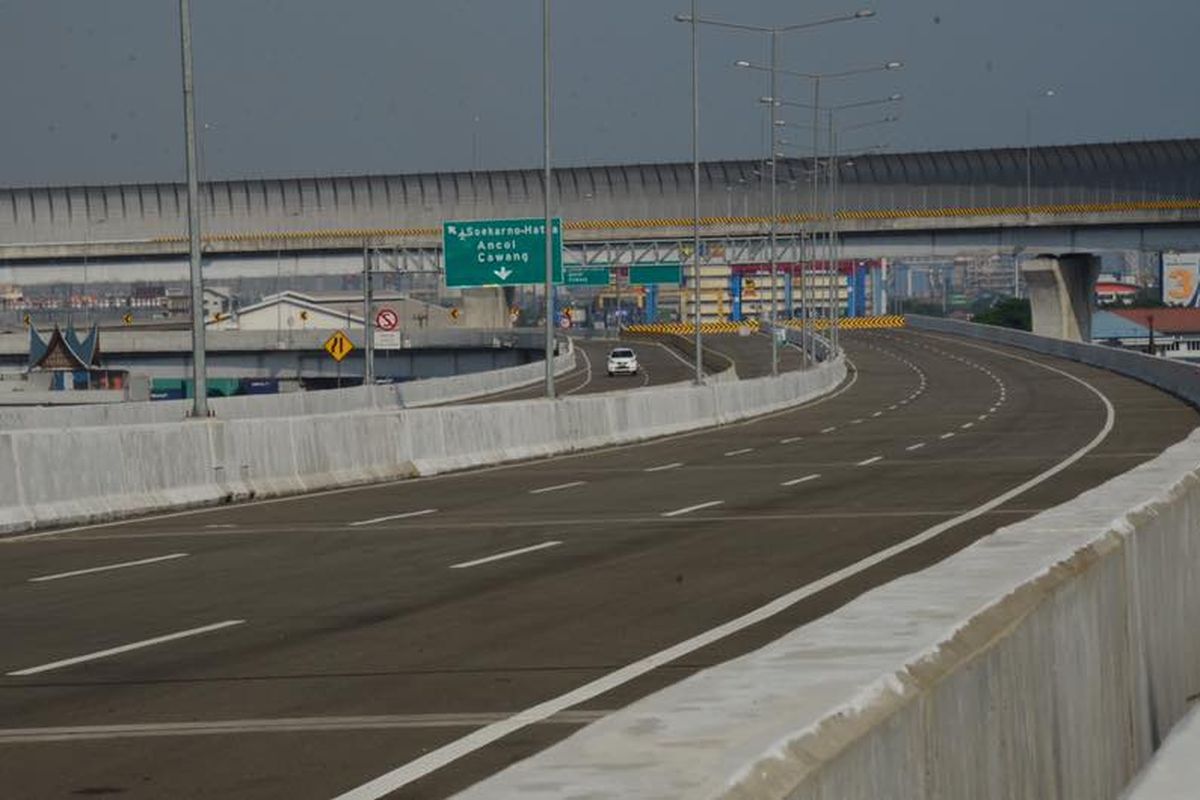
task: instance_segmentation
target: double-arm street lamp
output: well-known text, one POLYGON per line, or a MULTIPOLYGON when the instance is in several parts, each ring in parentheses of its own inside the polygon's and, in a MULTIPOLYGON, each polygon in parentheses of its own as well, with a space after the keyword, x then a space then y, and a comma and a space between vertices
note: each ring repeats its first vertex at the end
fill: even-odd
MULTIPOLYGON (((871 18, 876 14, 873 10, 867 9, 814 21, 783 26, 757 26, 724 21, 699 16, 698 0, 692 0, 691 13, 675 15, 675 21, 690 24, 692 29, 693 177, 693 296, 696 358, 696 382, 702 381, 701 356, 701 281, 699 227, 699 166, 698 143, 699 134, 698 85, 698 27, 702 25, 749 32, 768 34, 770 38, 771 96, 776 95, 776 80, 778 72, 778 39, 780 34, 815 28, 825 25, 871 18)), ((771 120, 771 205, 769 231, 769 257, 772 290, 771 307, 771 324, 776 324, 778 298, 776 242, 778 210, 778 202, 776 181, 777 163, 774 154, 776 115, 772 109, 771 120)), ((778 337, 772 330, 772 375, 778 374, 778 337)), ((803 348, 805 365, 809 362, 807 345, 803 348)))
MULTIPOLYGON (((778 74, 810 80, 813 85, 812 105, 802 106, 812 109, 812 156, 814 167, 819 161, 821 83, 825 80, 846 78, 880 72, 897 70, 903 68, 903 63, 899 61, 890 61, 886 63, 820 73, 808 72, 779 68, 774 64, 769 66, 757 64, 746 60, 734 61, 734 67, 769 72, 773 77, 778 74)), ((801 267, 801 290, 804 313, 802 317, 802 339, 811 340, 809 316, 809 298, 807 291, 803 261, 801 267)), ((814 215, 819 205, 819 181, 814 178, 811 200, 814 215)), ((768 101, 773 108, 783 104, 773 88, 768 101)), ((871 105, 876 101, 868 101, 871 105)), ((774 134, 774 124, 771 129, 774 134)), ((831 314, 836 321, 836 315, 831 314)))
MULTIPOLYGON (((1025 188, 1024 209, 1027 225, 1032 215, 1032 137, 1033 115, 1032 101, 1025 108, 1025 188)), ((1020 296, 1020 255, 1014 252, 1013 294, 1015 298, 1020 296)), ((1042 89, 1034 96, 1033 100, 1038 100, 1055 97, 1057 92, 1053 89, 1042 89)))

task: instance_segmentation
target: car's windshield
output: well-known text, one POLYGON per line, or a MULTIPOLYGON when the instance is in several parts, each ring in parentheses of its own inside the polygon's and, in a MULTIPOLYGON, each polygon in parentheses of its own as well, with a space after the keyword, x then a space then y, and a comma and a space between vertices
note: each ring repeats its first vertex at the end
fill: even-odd
POLYGON ((613 358, 630 358, 634 357, 633 351, 628 349, 616 349, 611 352, 610 357, 613 358))

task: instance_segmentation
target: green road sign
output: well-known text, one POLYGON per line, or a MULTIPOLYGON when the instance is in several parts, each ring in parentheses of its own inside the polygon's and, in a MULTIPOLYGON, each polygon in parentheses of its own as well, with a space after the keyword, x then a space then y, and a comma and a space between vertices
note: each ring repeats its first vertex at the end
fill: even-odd
POLYGON ((668 284, 680 285, 682 281, 682 267, 678 264, 671 264, 667 265, 641 266, 629 266, 629 285, 668 284))
POLYGON ((611 270, 607 267, 579 267, 569 266, 564 269, 564 285, 569 286, 608 286, 611 281, 611 270))
MULTIPOLYGON (((543 219, 499 219, 476 221, 448 221, 443 223, 443 239, 446 285, 450 287, 463 287, 530 284, 542 284, 545 280, 545 235, 543 219)), ((553 222, 554 283, 562 283, 562 222, 556 218, 553 222)))

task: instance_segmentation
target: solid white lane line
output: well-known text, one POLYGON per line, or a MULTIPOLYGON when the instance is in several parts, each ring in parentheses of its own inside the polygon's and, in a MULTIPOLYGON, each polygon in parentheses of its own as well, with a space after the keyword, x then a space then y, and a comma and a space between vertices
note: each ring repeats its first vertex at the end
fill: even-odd
POLYGON ((150 564, 187 557, 189 553, 173 553, 173 554, 102 566, 30 578, 27 582, 43 582, 78 576, 150 564))
POLYGON ((856 466, 867 466, 882 460, 884 456, 875 456, 856 463, 856 466))
POLYGON ((974 426, 974 422, 968 422, 963 424, 959 427, 962 429, 968 429, 973 427, 974 426))
POLYGON ((755 448, 749 447, 747 448, 743 448, 730 451, 724 453, 724 456, 729 457, 745 454, 753 451, 755 448))
POLYGON ((592 362, 585 349, 581 347, 576 349, 583 357, 585 364, 585 379, 583 383, 565 392, 564 395, 570 395, 580 391, 586 387, 591 383, 593 376, 592 362))
POLYGON ((563 542, 554 540, 545 542, 535 545, 500 553, 490 556, 451 565, 450 569, 460 569, 472 567, 513 557, 561 545, 563 542))
POLYGON ((955 436, 955 432, 949 432, 942 434, 939 438, 943 440, 951 438, 955 436))
POLYGON ((988 513, 1065 470, 1097 447, 1107 438, 1115 423, 1115 410, 1106 396, 1085 381, 1052 366, 993 350, 1002 356, 1033 364, 1063 375, 1085 387, 1103 401, 1107 415, 1104 427, 1091 441, 1056 465, 976 508, 936 525, 913 537, 779 597, 750 612, 605 675, 575 689, 516 713, 504 720, 484 727, 427 753, 339 796, 334 800, 376 800, 511 734, 609 692, 661 667, 788 610, 809 597, 937 537, 954 527, 988 513))
POLYGON ((781 483, 781 486, 784 486, 788 487, 793 486, 820 478, 820 474, 811 474, 806 476, 781 483))
POLYGON ((237 524, 226 523, 222 524, 218 523, 214 523, 203 526, 207 529, 233 529, 237 527, 237 524))
POLYGON ((101 659, 111 656, 180 639, 203 634, 230 627, 244 624, 245 620, 228 620, 222 622, 165 635, 80 656, 61 660, 42 665, 6 673, 9 677, 19 677, 33 675, 69 666, 101 659))
POLYGON ((780 444, 789 444, 804 440, 802 436, 796 436, 794 437, 790 437, 780 440, 780 444))
POLYGON ((673 517, 683 515, 692 512, 724 504, 723 500, 715 500, 702 503, 668 512, 661 513, 662 517, 673 517))
POLYGON ((417 517, 437 513, 437 509, 424 509, 422 510, 402 513, 349 523, 351 527, 371 525, 388 521, 417 517))
POLYGON ((831 426, 821 430, 820 433, 825 434, 835 431, 838 428, 835 426, 831 426))
POLYGON ((585 485, 586 481, 579 480, 566 483, 529 490, 529 494, 539 494, 552 492, 575 487, 585 485))
POLYGON ((914 451, 925 447, 925 442, 921 442, 910 446, 906 447, 906 450, 910 451, 914 451))
POLYGON ((647 468, 643 471, 648 472, 656 472, 669 470, 684 466, 683 462, 673 462, 673 463, 647 468))

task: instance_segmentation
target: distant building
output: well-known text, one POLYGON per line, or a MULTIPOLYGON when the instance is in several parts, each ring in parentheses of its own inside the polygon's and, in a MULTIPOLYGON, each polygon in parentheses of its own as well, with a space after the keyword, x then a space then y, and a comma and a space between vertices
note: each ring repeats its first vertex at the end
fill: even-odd
POLYGON ((1145 308, 1101 310, 1094 313, 1092 327, 1092 342, 1098 344, 1105 344, 1148 352, 1153 337, 1154 354, 1166 358, 1200 362, 1200 308, 1145 308))
POLYGON ((1111 280, 1103 281, 1098 281, 1094 290, 1097 304, 1109 305, 1119 302, 1126 305, 1132 302, 1139 291, 1139 287, 1135 284, 1111 280))

